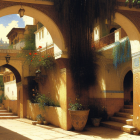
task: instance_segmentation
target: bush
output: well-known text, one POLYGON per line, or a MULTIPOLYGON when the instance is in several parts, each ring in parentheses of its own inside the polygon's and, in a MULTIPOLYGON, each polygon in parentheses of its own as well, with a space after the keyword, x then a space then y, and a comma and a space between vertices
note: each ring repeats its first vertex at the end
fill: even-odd
POLYGON ((0 103, 3 103, 1 102, 5 99, 4 96, 4 92, 1 96, 0 94, 0 103))
POLYGON ((60 107, 59 103, 58 102, 56 103, 49 97, 45 96, 45 94, 41 94, 37 93, 37 96, 35 98, 35 102, 38 103, 39 103, 39 107, 42 109, 44 109, 45 106, 53 106, 60 107))

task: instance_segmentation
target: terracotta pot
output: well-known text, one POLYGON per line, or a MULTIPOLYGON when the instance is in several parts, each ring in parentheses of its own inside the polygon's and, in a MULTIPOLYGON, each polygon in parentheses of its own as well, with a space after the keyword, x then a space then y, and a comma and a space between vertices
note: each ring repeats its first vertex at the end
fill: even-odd
POLYGON ((84 128, 87 122, 88 117, 89 113, 89 110, 80 110, 74 111, 69 109, 69 111, 71 118, 72 124, 75 130, 78 131, 82 131, 84 128))
POLYGON ((93 125, 97 127, 100 125, 101 118, 91 118, 92 122, 93 125))
POLYGON ((43 122, 44 121, 37 120, 38 125, 39 124, 42 124, 43 122))

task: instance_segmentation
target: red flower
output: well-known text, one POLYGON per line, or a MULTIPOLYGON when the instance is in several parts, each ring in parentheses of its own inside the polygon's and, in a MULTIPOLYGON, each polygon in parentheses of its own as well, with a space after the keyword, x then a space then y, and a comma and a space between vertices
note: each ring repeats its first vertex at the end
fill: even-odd
POLYGON ((43 47, 41 46, 38 47, 39 49, 43 47))
POLYGON ((33 61, 32 59, 31 62, 33 61))
POLYGON ((34 55, 37 55, 37 53, 34 53, 34 55))
POLYGON ((50 57, 49 55, 48 57, 50 57))
POLYGON ((31 55, 31 53, 28 54, 31 55))
POLYGON ((38 60, 41 61, 41 60, 42 59, 38 60))
POLYGON ((42 57, 44 57, 43 55, 42 57))

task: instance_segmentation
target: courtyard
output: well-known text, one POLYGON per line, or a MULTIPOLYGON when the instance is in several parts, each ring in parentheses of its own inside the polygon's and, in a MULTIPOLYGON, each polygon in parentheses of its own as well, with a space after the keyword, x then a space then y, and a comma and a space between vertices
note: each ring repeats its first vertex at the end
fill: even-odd
POLYGON ((0 123, 0 140, 65 140, 69 139, 78 140, 139 140, 140 136, 138 135, 131 135, 127 133, 120 131, 114 130, 109 128, 101 127, 95 127, 87 126, 84 131, 80 132, 72 131, 67 131, 57 127, 50 125, 31 125, 31 122, 33 121, 26 119, 17 119, 11 120, 13 119, 2 120, 1 118, 0 123))

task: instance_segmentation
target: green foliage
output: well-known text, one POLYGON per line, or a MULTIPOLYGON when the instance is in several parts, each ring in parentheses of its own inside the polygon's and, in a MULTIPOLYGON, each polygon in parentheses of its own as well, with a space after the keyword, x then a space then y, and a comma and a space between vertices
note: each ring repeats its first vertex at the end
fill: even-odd
POLYGON ((1 96, 0 94, 0 102, 1 104, 4 98, 5 100, 4 96, 4 92, 1 96))
POLYGON ((4 91, 4 85, 3 80, 3 76, 0 76, 0 90, 4 91))
POLYGON ((36 118, 38 122, 39 121, 44 121, 45 120, 44 117, 43 118, 41 114, 38 114, 36 118))
POLYGON ((140 0, 126 0, 125 5, 128 6, 130 7, 128 8, 137 7, 135 8, 140 8, 140 0))
POLYGON ((83 106, 81 105, 83 104, 81 104, 77 102, 77 103, 72 104, 74 103, 69 103, 70 108, 68 109, 73 110, 84 110, 83 106))
POLYGON ((24 36, 25 44, 25 48, 24 46, 23 50, 35 50, 36 49, 35 44, 35 36, 34 32, 36 31, 36 27, 33 28, 33 27, 29 29, 29 33, 24 36))
POLYGON ((36 67, 34 68, 40 67, 44 67, 46 71, 48 69, 50 70, 54 69, 56 65, 55 58, 52 56, 48 54, 44 55, 40 55, 42 54, 38 51, 25 51, 23 50, 22 52, 17 55, 17 57, 20 57, 25 59, 25 62, 24 63, 31 66, 36 67))
POLYGON ((115 47, 113 49, 113 63, 115 67, 116 69, 118 65, 125 62, 129 61, 131 58, 131 48, 130 43, 128 37, 127 38, 120 42, 119 41, 114 43, 115 47))
POLYGON ((13 45, 11 45, 7 47, 9 48, 7 49, 13 49, 13 45))
POLYGON ((41 94, 37 93, 37 95, 35 99, 35 102, 39 103, 40 110, 41 109, 45 109, 45 106, 53 106, 60 107, 59 103, 57 102, 56 104, 49 96, 48 98, 45 94, 41 94))

